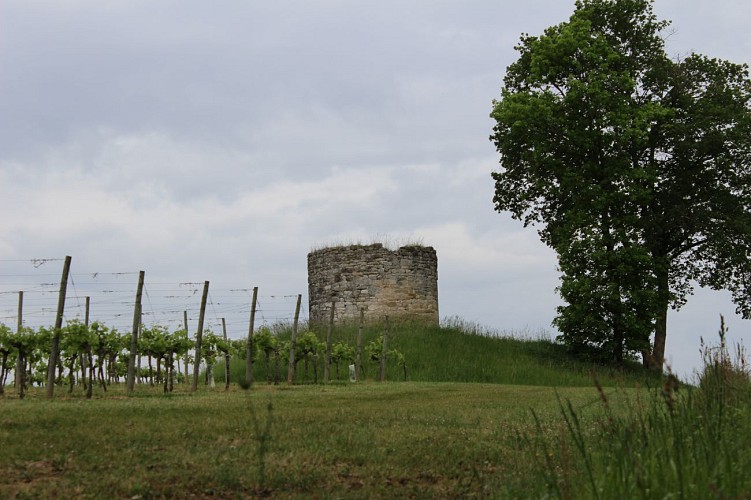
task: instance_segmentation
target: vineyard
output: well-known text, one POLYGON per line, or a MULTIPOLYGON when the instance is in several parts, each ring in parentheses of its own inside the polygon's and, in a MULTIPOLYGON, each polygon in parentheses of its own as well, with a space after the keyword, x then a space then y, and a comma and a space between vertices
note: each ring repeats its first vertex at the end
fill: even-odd
POLYGON ((0 395, 11 385, 21 399, 29 387, 46 387, 48 397, 54 396, 54 387, 67 387, 68 395, 78 391, 91 398, 95 391, 106 393, 110 385, 124 383, 131 394, 139 384, 162 387, 164 392, 172 392, 176 384, 190 384, 193 391, 201 384, 213 386, 218 378, 228 388, 231 381, 231 366, 241 360, 245 373, 235 373, 234 381, 248 388, 256 376, 277 384, 282 380, 293 383, 365 376, 364 360, 378 363, 382 380, 385 376, 385 360, 389 358, 406 373, 405 357, 397 350, 388 348, 388 323, 381 335, 373 335, 370 327, 364 341, 362 329, 344 338, 333 331, 333 307, 330 324, 314 329, 309 327, 300 295, 258 295, 258 288, 227 288, 209 291, 209 282, 151 283, 145 280, 143 272, 71 272, 71 258, 64 259, 33 259, 26 261, 2 261, 0 300, 0 354, 2 358, 0 395), (214 368, 219 364, 222 369, 220 374, 214 368))
POLYGON ((332 306, 324 324, 311 324, 298 294, 262 294, 258 288, 209 287, 209 282, 170 283, 145 279, 144 273, 75 273, 68 260, 1 261, 0 352, 2 356, 0 434, 0 498, 312 497, 363 498, 553 497, 614 498, 633 491, 646 498, 649 492, 728 492, 728 497, 746 498, 749 488, 748 370, 730 363, 722 332, 720 349, 707 348, 706 369, 695 392, 634 362, 617 369, 583 362, 540 332, 498 332, 452 317, 437 325, 373 322, 338 323, 332 306))

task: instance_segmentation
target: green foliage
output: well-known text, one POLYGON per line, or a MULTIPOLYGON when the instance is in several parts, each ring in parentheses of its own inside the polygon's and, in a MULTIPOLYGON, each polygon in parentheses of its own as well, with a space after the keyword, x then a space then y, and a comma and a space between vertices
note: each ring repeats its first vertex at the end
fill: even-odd
POLYGON ((14 333, 5 325, 0 324, 0 345, 3 349, 17 354, 20 352, 27 356, 32 354, 35 350, 44 347, 42 343, 47 337, 43 334, 38 334, 32 329, 23 326, 20 332, 14 333))
POLYGON ((85 353, 97 342, 97 336, 90 328, 83 323, 77 320, 72 320, 63 327, 60 336, 60 344, 61 352, 68 356, 85 353))
POLYGON ((260 327, 253 337, 253 343, 256 350, 256 355, 260 355, 262 353, 266 355, 272 354, 276 347, 276 338, 268 327, 260 327))
POLYGON ((517 48, 520 58, 507 69, 500 101, 495 101, 492 116, 496 123, 492 139, 501 155, 501 170, 494 173, 496 211, 509 213, 526 225, 539 225, 540 239, 557 252, 562 278, 559 291, 566 304, 559 308, 556 322, 564 341, 578 353, 596 353, 617 363, 647 346, 650 333, 655 332, 653 358, 662 365, 668 306, 681 307, 694 284, 729 289, 743 317, 751 317, 751 261, 746 250, 751 247, 751 87, 747 67, 694 54, 675 62, 666 55, 662 30, 669 24, 655 17, 651 0, 579 0, 570 19, 536 36, 523 35, 517 48))
POLYGON ((174 357, 183 357, 189 350, 194 348, 194 341, 189 339, 187 330, 183 329, 179 329, 172 333, 168 338, 168 351, 172 352, 174 357))
POLYGON ((0 350, 6 351, 10 349, 9 340, 10 335, 12 334, 10 328, 4 324, 0 322, 0 350))
POLYGON ((228 341, 230 344, 230 350, 235 353, 235 355, 240 357, 241 359, 245 360, 247 356, 247 339, 243 338, 244 339, 231 339, 228 341))
MULTIPOLYGON (((212 366, 216 363, 216 357, 219 351, 218 344, 223 341, 221 338, 209 330, 204 330, 202 337, 202 342, 201 355, 204 361, 207 365, 212 366)), ((225 348, 224 344, 222 344, 225 348)))
POLYGON ((12 346, 10 344, 10 340, 11 330, 4 324, 0 323, 0 356, 1 360, 0 373, 0 395, 4 394, 4 389, 6 377, 9 371, 8 369, 9 365, 15 363, 15 358, 12 346))
POLYGON ((155 358, 164 358, 168 351, 168 339, 169 333, 165 326, 158 325, 154 325, 147 328, 143 327, 138 339, 138 349, 141 354, 145 355, 149 355, 155 358))
POLYGON ((354 362, 355 358, 355 348, 341 341, 338 341, 332 345, 331 359, 332 363, 339 364, 340 362, 348 365, 354 362))
POLYGON ((325 343, 324 345, 312 331, 303 331, 298 334, 296 341, 296 353, 301 356, 306 356, 317 353, 323 344, 323 349, 325 349, 325 343))
POLYGON ((656 297, 650 280, 643 278, 651 276, 649 268, 650 259, 643 249, 627 242, 616 249, 603 249, 594 238, 572 241, 568 247, 559 251, 559 268, 562 272, 559 290, 561 296, 567 304, 557 308, 559 316, 553 321, 561 333, 560 338, 577 356, 598 362, 614 361, 621 365, 627 356, 649 349, 649 335, 654 329, 657 312, 655 307, 656 297))

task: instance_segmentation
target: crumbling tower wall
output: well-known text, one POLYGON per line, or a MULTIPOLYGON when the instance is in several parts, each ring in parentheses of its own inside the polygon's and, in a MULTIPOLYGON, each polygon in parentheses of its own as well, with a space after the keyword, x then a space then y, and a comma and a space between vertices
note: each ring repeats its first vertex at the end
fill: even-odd
POLYGON ((340 323, 357 319, 362 308, 366 319, 381 321, 385 315, 396 321, 402 319, 438 325, 439 320, 437 276, 437 255, 434 248, 414 245, 405 246, 393 251, 386 248, 381 244, 328 247, 308 253, 309 314, 311 322, 327 322, 332 300, 335 304, 335 320, 340 323))

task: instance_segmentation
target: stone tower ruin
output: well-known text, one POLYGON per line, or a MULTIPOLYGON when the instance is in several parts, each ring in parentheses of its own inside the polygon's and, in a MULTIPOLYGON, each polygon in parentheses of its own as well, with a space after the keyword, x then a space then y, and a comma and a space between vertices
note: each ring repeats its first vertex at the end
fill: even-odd
POLYGON ((437 276, 437 256, 434 248, 414 245, 404 246, 394 251, 387 249, 381 244, 328 247, 308 253, 309 316, 311 322, 327 322, 331 305, 334 301, 335 321, 339 323, 357 320, 362 307, 366 320, 381 322, 386 315, 392 320, 406 320, 434 324, 439 323, 437 276))

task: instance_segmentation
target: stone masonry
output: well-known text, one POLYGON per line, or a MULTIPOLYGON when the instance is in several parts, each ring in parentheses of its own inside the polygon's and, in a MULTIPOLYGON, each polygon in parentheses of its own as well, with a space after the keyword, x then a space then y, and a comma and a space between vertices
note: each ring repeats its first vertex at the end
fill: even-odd
POLYGON ((358 320, 360 308, 364 309, 365 319, 371 321, 381 321, 385 315, 391 320, 409 320, 435 324, 439 323, 437 280, 437 255, 433 247, 405 246, 395 251, 384 248, 382 244, 374 244, 324 248, 308 254, 309 313, 311 322, 328 322, 331 301, 335 301, 335 321, 339 323, 358 320))

